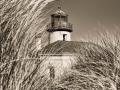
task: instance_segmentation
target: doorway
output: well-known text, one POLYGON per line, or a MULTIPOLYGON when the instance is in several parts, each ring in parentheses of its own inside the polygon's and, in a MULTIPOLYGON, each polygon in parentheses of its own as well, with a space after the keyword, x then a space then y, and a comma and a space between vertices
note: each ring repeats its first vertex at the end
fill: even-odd
POLYGON ((63 34, 63 41, 66 41, 67 39, 67 34, 63 34))

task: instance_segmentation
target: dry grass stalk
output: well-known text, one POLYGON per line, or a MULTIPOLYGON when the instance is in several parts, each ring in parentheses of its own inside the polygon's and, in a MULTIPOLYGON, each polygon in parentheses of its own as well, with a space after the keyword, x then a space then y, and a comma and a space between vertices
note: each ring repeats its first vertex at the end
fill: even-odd
MULTIPOLYGON (((54 88, 56 88, 56 90, 62 90, 60 89, 69 90, 119 90, 120 88, 120 52, 119 48, 120 48, 119 44, 120 40, 118 37, 119 37, 119 34, 111 34, 110 33, 103 35, 104 34, 99 34, 103 36, 101 36, 101 44, 96 44, 95 46, 91 45, 84 45, 84 48, 78 47, 77 46, 78 51, 77 60, 77 64, 73 65, 72 69, 71 70, 66 72, 62 77, 61 80, 56 83, 54 88)), ((93 41, 92 43, 94 43, 93 41)))
POLYGON ((0 58, 0 89, 3 90, 35 90, 39 88, 40 88, 40 86, 45 88, 47 84, 47 79, 45 79, 39 75, 38 69, 39 71, 39 66, 42 60, 34 58, 34 54, 35 55, 37 51, 33 48, 35 44, 35 36, 39 34, 44 32, 45 28, 45 24, 43 23, 45 20, 46 14, 50 11, 46 10, 45 9, 46 5, 56 0, 3 0, 1 1, 0 2, 0 55, 1 53, 0 58), (29 57, 32 57, 30 60, 29 57), (42 81, 46 81, 46 82, 42 82, 42 81))
POLYGON ((102 39, 101 38, 102 45, 99 46, 101 47, 96 46, 96 47, 91 46, 82 48, 83 52, 81 52, 81 48, 79 46, 78 48, 78 52, 77 59, 78 63, 74 65, 70 71, 66 71, 66 72, 60 79, 60 81, 54 81, 54 83, 52 83, 52 81, 45 77, 40 75, 40 65, 42 61, 42 60, 35 58, 28 59, 31 57, 29 56, 34 57, 35 53, 37 53, 35 49, 34 51, 33 45, 35 40, 35 36, 40 33, 43 33, 44 29, 43 22, 45 19, 44 15, 45 16, 47 12, 48 11, 44 11, 44 9, 46 5, 55 0, 4 0, 0 1, 0 15, 1 19, 0 26, 0 43, 1 47, 0 58, 0 89, 3 90, 51 90, 49 89, 58 90, 119 90, 120 88, 120 78, 119 73, 120 75, 120 70, 119 51, 120 53, 119 47, 120 49, 119 43, 120 41, 118 36, 115 36, 111 38, 110 39, 111 35, 105 36, 106 35, 101 35, 102 39))

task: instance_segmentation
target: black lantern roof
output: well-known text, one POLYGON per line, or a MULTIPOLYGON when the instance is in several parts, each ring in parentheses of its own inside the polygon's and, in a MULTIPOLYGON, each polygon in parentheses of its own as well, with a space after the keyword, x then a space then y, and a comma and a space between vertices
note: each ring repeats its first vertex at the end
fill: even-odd
POLYGON ((68 16, 66 13, 61 10, 61 6, 59 6, 58 9, 58 11, 57 11, 53 14, 50 16, 68 16))

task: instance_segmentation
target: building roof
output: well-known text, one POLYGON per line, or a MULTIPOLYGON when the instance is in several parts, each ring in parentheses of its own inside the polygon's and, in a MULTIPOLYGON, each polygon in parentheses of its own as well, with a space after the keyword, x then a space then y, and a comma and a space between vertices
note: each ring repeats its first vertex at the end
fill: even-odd
POLYGON ((102 48, 98 45, 90 42, 85 42, 71 41, 57 41, 55 42, 50 44, 44 47, 41 52, 43 53, 41 54, 77 54, 79 52, 83 52, 83 54, 86 50, 95 49, 100 49, 100 50, 104 48, 102 48))
POLYGON ((61 10, 59 10, 57 11, 53 14, 62 15, 60 14, 64 15, 66 13, 61 10))
POLYGON ((61 10, 61 7, 59 5, 58 10, 52 15, 58 15, 56 16, 62 15, 63 16, 67 16, 67 14, 61 10))

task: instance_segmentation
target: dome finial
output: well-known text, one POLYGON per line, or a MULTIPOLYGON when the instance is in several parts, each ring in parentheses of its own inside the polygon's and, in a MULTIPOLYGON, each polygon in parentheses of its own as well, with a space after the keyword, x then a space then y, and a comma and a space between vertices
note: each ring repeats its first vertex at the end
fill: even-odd
POLYGON ((61 6, 58 6, 58 9, 61 10, 61 6))
POLYGON ((59 1, 58 11, 59 10, 61 10, 61 7, 60 0, 59 1))

